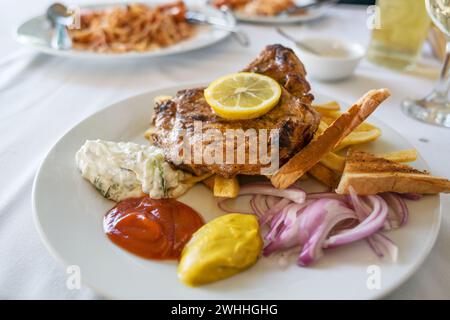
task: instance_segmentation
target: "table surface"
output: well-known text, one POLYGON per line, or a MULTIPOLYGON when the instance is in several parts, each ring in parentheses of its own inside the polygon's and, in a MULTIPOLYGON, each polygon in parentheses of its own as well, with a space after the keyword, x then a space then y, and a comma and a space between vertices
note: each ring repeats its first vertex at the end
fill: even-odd
MULTIPOLYGON (((245 66, 266 44, 277 43, 291 45, 280 37, 272 26, 242 25, 243 29, 250 35, 252 42, 250 47, 244 48, 231 39, 206 49, 182 55, 152 60, 123 61, 118 64, 71 60, 39 54, 16 44, 11 36, 12 28, 26 18, 43 12, 52 1, 44 0, 0 1, 0 94, 0 196, 0 298, 17 299, 88 299, 101 297, 87 287, 83 287, 79 290, 68 290, 66 286, 67 274, 63 266, 52 258, 39 238, 32 219, 31 194, 33 179, 40 162, 55 142, 70 128, 96 111, 112 103, 143 92, 184 82, 205 82, 245 66)), ((422 97, 432 88, 434 80, 432 74, 437 75, 438 67, 429 57, 426 49, 424 61, 433 65, 431 76, 420 76, 390 71, 364 61, 358 68, 354 76, 344 81, 332 83, 310 82, 314 91, 321 92, 341 100, 351 102, 371 88, 388 87, 392 92, 392 97, 375 112, 376 116, 400 132, 416 148, 432 169, 432 174, 450 177, 450 130, 427 125, 408 118, 400 110, 400 101, 406 97, 422 97)), ((450 299, 450 195, 441 195, 443 220, 435 247, 419 270, 403 285, 387 297, 393 299, 450 299)), ((308 35, 328 35, 356 41, 366 46, 371 33, 366 27, 367 14, 363 6, 340 6, 331 11, 326 18, 308 25, 286 26, 286 30, 297 37, 308 35)))

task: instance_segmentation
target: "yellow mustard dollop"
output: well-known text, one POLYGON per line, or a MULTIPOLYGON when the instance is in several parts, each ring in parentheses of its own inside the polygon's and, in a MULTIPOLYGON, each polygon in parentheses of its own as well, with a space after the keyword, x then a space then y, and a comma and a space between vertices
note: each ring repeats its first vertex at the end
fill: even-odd
POLYGON ((255 216, 246 214, 233 213, 221 216, 209 222, 196 231, 190 240, 183 249, 180 262, 178 268, 178 278, 185 284, 191 286, 196 286, 220 280, 231 276, 240 272, 256 263, 261 251, 263 244, 260 234, 258 221, 255 216))

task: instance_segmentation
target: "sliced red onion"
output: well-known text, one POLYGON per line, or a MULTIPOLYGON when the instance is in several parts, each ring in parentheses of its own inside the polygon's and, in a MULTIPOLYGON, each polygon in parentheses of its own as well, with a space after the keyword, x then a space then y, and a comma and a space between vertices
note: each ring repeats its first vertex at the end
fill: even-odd
POLYGON ((391 212, 391 210, 388 211, 388 216, 384 223, 383 228, 383 230, 387 231, 391 230, 395 228, 398 228, 390 222, 393 220, 390 218, 391 212))
POLYGON ((398 248, 390 238, 389 238, 385 235, 379 232, 378 232, 374 234, 370 237, 372 238, 380 244, 387 251, 393 262, 396 262, 398 258, 398 248))
POLYGON ((406 224, 408 220, 409 216, 409 210, 407 205, 403 198, 402 198, 398 196, 399 197, 397 197, 400 202, 402 209, 402 218, 400 222, 400 226, 402 226, 406 224))
POLYGON ((379 195, 386 201, 389 206, 391 210, 389 210, 388 219, 391 227, 395 229, 405 224, 407 221, 409 213, 406 203, 402 197, 395 193, 384 193, 379 195))
POLYGON ((275 219, 275 223, 273 223, 270 231, 265 238, 271 242, 264 248, 263 253, 266 257, 275 251, 289 249, 302 244, 306 239, 302 237, 304 235, 300 227, 300 219, 298 219, 298 212, 305 208, 305 206, 301 204, 292 203, 284 208, 275 219))
POLYGON ((360 240, 365 239, 373 251, 381 258, 387 253, 395 261, 398 255, 398 248, 389 238, 379 231, 383 229, 387 230, 399 227, 406 223, 409 214, 405 199, 419 199, 421 195, 411 194, 385 193, 380 195, 358 196, 354 190, 350 187, 350 195, 346 196, 330 192, 319 192, 307 194, 301 189, 297 187, 293 187, 283 190, 276 189, 268 183, 263 182, 244 185, 240 188, 239 196, 252 195, 250 202, 252 212, 231 209, 226 206, 226 199, 219 202, 219 207, 226 212, 233 212, 252 213, 258 216, 261 224, 266 224, 269 230, 265 237, 267 244, 262 253, 267 256, 275 252, 290 250, 301 251, 297 263, 302 266, 306 266, 319 258, 323 253, 323 249, 336 247, 360 240))
POLYGON ((284 198, 296 203, 304 203, 306 198, 306 192, 299 188, 292 187, 285 189, 277 189, 270 185, 261 183, 254 183, 250 184, 247 184, 240 187, 239 195, 258 194, 269 196, 274 196, 284 198))
POLYGON ((373 238, 373 235, 368 237, 367 238, 366 240, 370 247, 379 258, 383 258, 384 256, 383 252, 382 251, 379 247, 379 245, 377 241, 373 238))
POLYGON ((371 211, 371 209, 356 193, 352 186, 351 185, 349 189, 350 193, 350 197, 349 197, 354 209, 355 209, 355 212, 358 217, 360 221, 364 221, 369 215, 371 211))
POLYGON ((308 193, 307 195, 307 199, 321 199, 323 198, 341 200, 339 201, 344 201, 346 200, 346 196, 332 192, 318 192, 314 193, 308 193))
POLYGON ((273 196, 266 196, 265 198, 266 204, 269 209, 277 204, 281 199, 281 198, 273 196))
POLYGON ((420 200, 423 196, 421 194, 413 193, 395 193, 398 195, 403 198, 410 200, 420 200))
POLYGON ((259 217, 262 217, 263 213, 262 211, 259 211, 255 204, 254 195, 250 201, 250 205, 253 211, 253 213, 259 217))
POLYGON ((308 206, 300 217, 300 230, 307 234, 307 240, 304 244, 297 263, 301 266, 306 266, 319 258, 322 254, 323 243, 330 232, 338 223, 344 220, 356 218, 355 213, 340 201, 333 199, 321 199, 308 206))
POLYGON ((269 241, 271 241, 275 240, 279 232, 281 226, 284 222, 285 217, 287 210, 289 210, 288 206, 284 208, 277 214, 271 219, 269 232, 266 234, 265 239, 269 241))
MULTIPOLYGON (((354 218, 356 219, 343 221, 337 224, 330 234, 330 236, 341 232, 344 230, 350 229, 353 228, 358 225, 359 221, 357 218, 354 218)), ((356 214, 355 212, 355 217, 357 217, 356 214)))
POLYGON ((230 200, 234 200, 232 199, 224 199, 219 201, 218 200, 217 206, 223 211, 229 213, 233 213, 237 212, 247 214, 252 214, 254 213, 253 210, 243 210, 242 208, 236 209, 229 208, 226 203, 230 200))
POLYGON ((366 225, 371 223, 375 220, 376 220, 383 225, 387 217, 388 210, 388 206, 384 199, 377 195, 368 195, 370 196, 365 196, 361 202, 363 205, 367 205, 369 212, 369 216, 368 214, 367 218, 360 222, 360 224, 355 228, 361 228, 366 225), (381 210, 382 209, 386 211, 385 215, 381 218, 373 212, 377 210, 377 209, 381 210), (365 199, 367 199, 371 204, 371 206, 368 205, 367 204, 364 200, 365 199))
POLYGON ((288 199, 282 198, 279 202, 265 212, 263 216, 260 220, 260 224, 265 224, 269 222, 273 217, 273 216, 281 211, 281 210, 292 202, 288 199))
POLYGON ((266 205, 265 204, 265 196, 261 195, 257 194, 259 195, 253 195, 252 199, 250 201, 250 205, 252 208, 252 209, 257 216, 261 218, 265 215, 264 214, 268 209, 266 205))
POLYGON ((385 201, 381 197, 377 196, 366 196, 372 203, 373 207, 372 211, 367 218, 354 228, 349 230, 347 230, 332 236, 323 243, 324 248, 331 248, 336 247, 359 240, 366 238, 376 232, 382 228, 386 219, 388 211, 388 207, 385 201))
POLYGON ((273 226, 278 223, 280 219, 284 221, 286 210, 290 208, 288 207, 292 204, 298 205, 297 206, 298 209, 297 216, 302 212, 303 208, 304 209, 313 202, 315 201, 313 200, 309 200, 302 204, 297 204, 293 203, 292 202, 279 211, 280 212, 276 214, 268 221, 271 229, 275 227, 273 226))

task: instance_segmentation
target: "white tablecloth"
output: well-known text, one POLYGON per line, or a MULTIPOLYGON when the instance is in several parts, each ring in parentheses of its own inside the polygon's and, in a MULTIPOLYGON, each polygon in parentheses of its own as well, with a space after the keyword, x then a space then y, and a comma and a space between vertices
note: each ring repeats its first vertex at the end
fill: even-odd
MULTIPOLYGON (((13 27, 28 17, 42 13, 52 1, 48 0, 0 1, 0 227, 0 298, 55 298, 60 299, 101 298, 88 288, 84 287, 80 290, 67 290, 66 285, 67 275, 63 266, 54 260, 44 247, 33 224, 31 202, 31 192, 33 179, 40 162, 52 146, 67 130, 92 113, 114 102, 148 90, 184 82, 207 81, 245 66, 266 44, 279 43, 290 45, 276 33, 273 27, 246 25, 242 27, 250 35, 252 42, 250 48, 243 48, 230 39, 212 47, 183 55, 155 60, 126 61, 115 64, 72 60, 39 54, 16 44, 11 36, 13 27)), ((368 89, 382 87, 390 88, 393 94, 389 101, 376 111, 377 116, 403 134, 425 159, 436 175, 450 177, 450 130, 422 124, 404 116, 399 106, 401 100, 407 96, 421 97, 431 89, 434 80, 424 77, 416 77, 382 69, 364 61, 358 68, 355 76, 345 81, 334 83, 321 83, 312 81, 313 91, 322 92, 342 100, 352 102, 368 89)), ((388 298, 450 298, 450 196, 441 196, 444 219, 435 247, 421 268, 403 285, 391 294, 388 298)), ((345 6, 332 10, 327 18, 306 26, 289 26, 285 29, 297 37, 310 34, 333 35, 367 44, 370 34, 366 26, 366 8, 345 6)))

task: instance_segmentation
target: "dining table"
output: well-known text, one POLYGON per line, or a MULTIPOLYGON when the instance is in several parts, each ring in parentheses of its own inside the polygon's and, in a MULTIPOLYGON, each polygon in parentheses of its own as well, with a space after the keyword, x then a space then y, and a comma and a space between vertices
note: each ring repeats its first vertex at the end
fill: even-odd
MULTIPOLYGON (((250 46, 244 47, 231 37, 209 47, 181 54, 163 57, 119 60, 93 60, 51 56, 21 45, 14 39, 14 30, 21 22, 35 15, 43 14, 52 1, 48 0, 0 1, 0 238, 0 299, 104 299, 101 295, 85 285, 75 289, 67 286, 68 270, 51 255, 41 240, 33 219, 32 198, 33 180, 41 162, 52 147, 65 133, 85 118, 113 103, 147 91, 180 84, 208 82, 218 77, 241 69, 267 45, 277 43, 292 47, 293 43, 279 35, 274 25, 240 24, 240 28, 249 36, 250 46)), ((433 56, 429 45, 425 44, 422 55, 415 68, 407 71, 393 71, 363 60, 351 77, 341 81, 323 82, 309 79, 313 92, 320 92, 350 105, 371 88, 388 88, 393 95, 375 111, 375 116, 393 128, 411 144, 430 167, 432 174, 450 178, 450 129, 424 124, 406 116, 401 109, 401 101, 408 97, 416 98, 425 96, 432 88, 439 75, 440 63, 433 56)), ((387 295, 385 299, 450 299, 450 196, 441 194, 442 221, 435 245, 421 266, 406 282, 387 295)), ((298 39, 307 36, 326 36, 357 42, 368 48, 371 32, 367 25, 369 14, 366 5, 336 5, 323 17, 312 22, 282 25, 283 30, 298 39)), ((73 1, 70 3, 83 5, 87 1, 73 1)))

